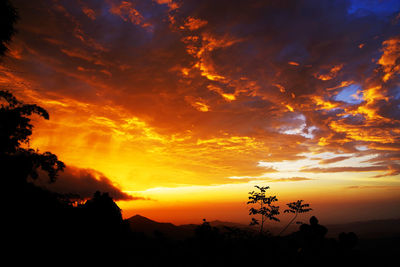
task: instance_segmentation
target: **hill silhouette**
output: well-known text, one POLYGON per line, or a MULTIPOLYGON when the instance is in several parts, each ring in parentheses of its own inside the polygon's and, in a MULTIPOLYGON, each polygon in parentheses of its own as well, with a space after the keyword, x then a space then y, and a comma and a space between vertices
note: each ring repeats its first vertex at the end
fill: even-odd
MULTIPOLYGON (((400 237, 400 219, 387 219, 383 220, 375 220, 361 221, 339 224, 327 224, 327 237, 334 238, 343 232, 356 232, 361 239, 372 239, 379 238, 400 237)), ((166 222, 158 222, 140 215, 135 215, 125 220, 126 220, 133 232, 141 232, 153 237, 155 232, 159 232, 170 238, 177 239, 181 239, 189 237, 193 235, 196 228, 202 224, 188 224, 176 225, 166 222)), ((256 231, 254 227, 244 224, 233 222, 216 220, 208 222, 209 225, 218 229, 222 232, 227 228, 235 228, 245 230, 252 232, 256 231)), ((274 226, 268 228, 272 234, 278 234, 281 228, 274 226)), ((287 233, 289 234, 298 231, 299 227, 298 225, 293 225, 287 233)))
POLYGON ((169 238, 178 239, 182 239, 187 238, 193 235, 193 229, 177 226, 171 223, 165 223, 157 222, 153 220, 147 218, 140 215, 135 215, 125 220, 128 224, 131 231, 138 233, 143 233, 150 237, 153 237, 157 235, 161 234, 169 238))
MULTIPOLYGON (((223 229, 227 227, 231 228, 235 228, 244 229, 252 231, 254 230, 254 228, 247 224, 238 223, 234 222, 230 222, 217 220, 213 220, 208 222, 211 227, 220 228, 218 229, 223 229)), ((189 229, 193 229, 199 226, 201 224, 183 224, 178 226, 189 229)))

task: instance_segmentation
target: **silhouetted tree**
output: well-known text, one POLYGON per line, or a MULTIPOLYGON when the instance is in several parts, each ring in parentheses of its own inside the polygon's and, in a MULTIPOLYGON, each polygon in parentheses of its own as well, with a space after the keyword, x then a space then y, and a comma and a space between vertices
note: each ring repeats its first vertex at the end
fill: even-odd
POLYGON ((45 119, 49 120, 49 115, 45 109, 34 104, 25 104, 18 100, 8 91, 0 90, 0 99, 4 99, 5 104, 2 103, 0 107, 0 151, 4 153, 13 153, 24 143, 29 143, 29 137, 32 133, 33 126, 30 122, 29 116, 33 114, 37 114, 45 119))
POLYGON ((12 201, 12 205, 5 205, 3 222, 6 226, 7 231, 11 232, 15 240, 22 240, 25 247, 33 247, 38 239, 47 244, 45 249, 53 249, 52 243, 58 242, 57 238, 64 234, 61 229, 65 229, 63 223, 67 221, 69 205, 60 199, 58 194, 50 192, 31 183, 28 179, 37 179, 40 172, 47 173, 50 182, 55 182, 58 171, 64 170, 64 163, 58 160, 57 156, 49 152, 41 153, 35 150, 21 146, 27 144, 32 133, 31 115, 36 114, 48 120, 49 116, 45 109, 35 105, 25 104, 18 100, 8 91, 0 91, 0 173, 6 198, 12 201))
POLYGON ((295 215, 279 234, 280 235, 292 224, 299 214, 308 212, 312 210, 312 209, 308 207, 311 205, 304 203, 303 205, 303 200, 298 200, 295 202, 293 202, 286 204, 289 208, 285 210, 284 209, 284 213, 292 213, 295 215))
POLYGON ((57 156, 49 152, 41 153, 35 150, 27 148, 22 148, 21 145, 28 144, 30 135, 32 134, 33 125, 29 116, 36 114, 46 119, 49 119, 49 115, 46 110, 39 106, 34 104, 25 104, 14 97, 10 92, 2 90, 0 94, 0 166, 3 172, 9 180, 8 182, 20 184, 26 182, 28 178, 38 179, 38 169, 41 169, 48 174, 50 182, 54 182, 58 171, 62 171, 65 167, 64 163, 58 160, 57 156))
POLYGON ((109 226, 118 225, 123 222, 120 208, 118 206, 109 195, 108 193, 103 193, 96 191, 92 199, 89 200, 81 206, 86 210, 86 212, 91 214, 92 217, 94 217, 98 224, 109 226))
POLYGON ((260 191, 258 192, 253 191, 249 192, 250 196, 248 197, 249 201, 248 200, 247 204, 252 204, 259 205, 259 208, 255 208, 253 207, 249 209, 249 215, 261 215, 261 224, 256 218, 252 218, 250 225, 260 225, 260 234, 263 233, 264 222, 268 219, 270 220, 279 221, 279 220, 276 216, 280 214, 279 210, 279 206, 274 206, 273 203, 279 200, 274 196, 270 196, 266 197, 265 193, 269 188, 269 186, 261 187, 256 185, 255 187, 260 191))
POLYGON ((12 5, 8 0, 0 0, 0 56, 3 56, 7 50, 7 45, 11 40, 16 31, 14 27, 15 24, 18 18, 18 15, 15 9, 12 5))

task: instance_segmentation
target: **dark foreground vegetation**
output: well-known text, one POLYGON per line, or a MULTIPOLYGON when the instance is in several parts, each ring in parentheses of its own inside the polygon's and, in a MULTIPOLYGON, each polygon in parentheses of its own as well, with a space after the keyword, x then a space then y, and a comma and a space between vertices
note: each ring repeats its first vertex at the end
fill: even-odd
POLYGON ((399 238, 393 239, 390 244, 364 243, 364 247, 359 247, 357 235, 353 233, 342 233, 336 238, 326 238, 327 228, 318 224, 318 220, 312 216, 308 224, 302 224, 297 231, 285 236, 276 236, 230 227, 221 228, 213 227, 206 221, 194 229, 193 235, 183 239, 174 239, 159 231, 155 231, 151 234, 140 233, 129 227, 129 223, 122 219, 119 208, 106 193, 96 193, 93 198, 78 206, 73 206, 66 197, 51 193, 27 183, 24 187, 12 192, 20 196, 9 205, 13 210, 5 219, 7 226, 3 228, 4 234, 8 234, 7 251, 15 255, 14 262, 25 261, 29 258, 30 263, 53 264, 66 263, 71 265, 113 263, 113 265, 138 266, 314 266, 394 266, 390 264, 399 248, 399 238))

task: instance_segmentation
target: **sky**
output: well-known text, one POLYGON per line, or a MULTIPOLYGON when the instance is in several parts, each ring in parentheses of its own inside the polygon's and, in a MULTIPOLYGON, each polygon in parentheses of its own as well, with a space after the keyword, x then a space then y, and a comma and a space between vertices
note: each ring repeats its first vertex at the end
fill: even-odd
MULTIPOLYGON (((140 214, 155 220, 176 223, 200 223, 202 218, 249 223, 247 196, 255 185, 270 186, 269 194, 277 196, 282 210, 290 202, 300 199, 311 204, 312 212, 323 222, 332 223, 400 217, 400 2, 395 0, 269 1, 119 0, 12 0, 21 17, 16 26, 18 31, 9 47, 10 51, 0 64, 0 85, 27 103, 36 103, 48 110, 51 120, 32 117, 35 127, 29 145, 33 148, 54 153, 68 166, 55 183, 42 185, 60 192, 77 192, 83 197, 90 197, 94 190, 108 191, 122 209, 124 217, 140 214)), ((282 214, 281 218, 284 222, 288 215, 282 214)))

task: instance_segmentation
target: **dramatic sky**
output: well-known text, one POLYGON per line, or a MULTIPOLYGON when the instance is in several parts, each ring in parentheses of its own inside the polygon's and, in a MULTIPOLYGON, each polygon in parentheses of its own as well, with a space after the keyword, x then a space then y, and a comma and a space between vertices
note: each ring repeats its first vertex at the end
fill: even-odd
POLYGON ((112 193, 126 217, 138 213, 157 220, 179 223, 200 222, 202 218, 247 222, 249 218, 246 205, 247 193, 256 185, 269 185, 271 194, 277 195, 281 206, 290 201, 305 199, 322 220, 333 222, 398 217, 400 213, 400 2, 396 0, 296 0, 269 1, 237 0, 101 0, 13 0, 20 17, 10 51, 0 64, 0 85, 28 103, 37 103, 50 111, 50 121, 34 117, 35 130, 30 143, 31 147, 57 154, 67 167, 56 183, 48 187, 63 192, 77 192, 88 198, 96 188, 112 193))

